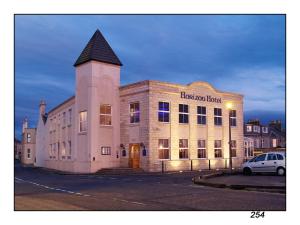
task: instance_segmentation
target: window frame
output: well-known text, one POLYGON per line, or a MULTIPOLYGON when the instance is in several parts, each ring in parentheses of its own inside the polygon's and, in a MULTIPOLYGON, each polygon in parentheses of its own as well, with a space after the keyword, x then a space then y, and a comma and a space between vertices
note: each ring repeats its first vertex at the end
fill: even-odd
POLYGON ((189 159, 189 146, 188 141, 189 143, 189 139, 179 139, 179 160, 184 160, 189 159), (181 147, 180 146, 180 141, 183 140, 181 141, 186 140, 187 146, 181 147), (182 150, 183 152, 183 154, 187 156, 185 157, 180 157, 182 150))
POLYGON ((31 133, 27 133, 26 136, 26 141, 27 143, 31 143, 31 133))
MULTIPOLYGON (((205 106, 197 106, 197 121, 197 125, 206 125, 207 123, 207 107, 205 106), (203 118, 205 119, 205 123, 199 123, 199 119, 199 118, 203 118), (200 111, 201 111, 200 114, 198 109, 200 109, 200 108, 204 108, 205 109, 205 113, 204 115, 201 109, 200 111)), ((201 122, 203 120, 201 119, 200 119, 201 122)))
POLYGON ((229 112, 229 116, 230 126, 233 127, 237 127, 237 110, 233 109, 235 110, 230 110, 229 112), (233 113, 234 111, 234 115, 232 115, 233 113), (234 124, 233 122, 234 120, 234 124))
MULTIPOLYGON (((134 101, 136 102, 130 102, 129 105, 129 123, 132 124, 139 124, 141 119, 140 116, 141 118, 141 113, 140 113, 141 111, 140 106, 140 102, 138 101, 134 101), (133 105, 138 104, 138 111, 135 111, 131 112, 131 107, 132 103, 133 105), (131 117, 132 118, 138 118, 138 121, 134 121, 136 120, 134 119, 132 123, 132 121, 131 117), (138 115, 138 117, 135 116, 138 115)), ((135 110, 135 107, 134 108, 135 110)))
POLYGON ((84 111, 80 111, 79 114, 79 133, 86 133, 88 129, 88 125, 87 121, 88 119, 87 110, 82 110, 84 111), (86 113, 86 120, 82 121, 81 120, 81 113, 86 113), (85 130, 81 130, 82 127, 85 127, 85 130), (86 126, 82 126, 82 124, 84 125, 86 126))
POLYGON ((200 159, 207 159, 206 144, 206 140, 204 139, 198 139, 197 142, 197 158, 200 159), (200 157, 201 153, 201 151, 203 151, 204 149, 204 153, 205 157, 200 157), (201 141, 204 141, 204 147, 198 144, 202 142, 201 141))
MULTIPOLYGON (((100 126, 112 126, 112 106, 109 104, 100 104, 99 113, 99 122, 100 126), (110 108, 110 114, 106 113, 102 113, 101 110, 101 106, 107 107, 108 105, 110 108), (103 123, 105 124, 101 123, 101 116, 104 116, 105 119, 104 120, 105 123, 103 123), (111 119, 107 121, 110 121, 110 124, 106 124, 106 118, 110 118, 111 119)), ((105 110, 106 112, 106 109, 105 110)))
POLYGON ((181 124, 189 124, 189 105, 187 104, 179 103, 178 106, 178 123, 181 124), (180 105, 184 106, 183 107, 183 112, 180 111, 180 105), (183 122, 180 122, 181 114, 183 116, 182 119, 183 117, 183 122), (187 112, 184 112, 185 106, 187 106, 187 112))
POLYGON ((222 116, 222 108, 214 108, 214 125, 217 126, 222 126, 223 125, 222 116), (216 111, 217 113, 219 109, 221 113, 219 114, 221 115, 216 114, 216 111), (219 125, 217 122, 217 121, 221 122, 220 123, 219 125), (218 119, 219 119, 221 120, 219 121, 218 119))
POLYGON ((101 155, 111 155, 111 146, 101 146, 101 155))
POLYGON ((31 159, 31 149, 29 147, 26 152, 27 154, 27 159, 31 159))
POLYGON ((222 144, 222 140, 215 140, 214 141, 214 158, 223 158, 223 153, 222 144), (219 148, 218 145, 216 148, 216 145, 217 141, 221 142, 220 143, 220 144, 219 148), (220 151, 220 156, 217 156, 217 152, 215 151, 220 151))
POLYGON ((166 101, 158 101, 158 118, 158 122, 163 123, 170 123, 170 102, 166 101), (164 110, 161 110, 160 107, 160 103, 164 103, 162 104, 167 103, 168 105, 168 111, 164 110), (160 120, 160 116, 159 114, 162 113, 163 113, 163 120, 164 120, 164 114, 168 114, 168 121, 161 121, 160 120))
POLYGON ((237 153, 236 155, 237 151, 237 141, 235 140, 231 140, 231 157, 235 158, 236 156, 237 158, 237 153))
POLYGON ((169 160, 170 158, 170 143, 169 139, 165 138, 161 138, 159 139, 158 140, 158 159, 161 160, 169 160), (166 149, 168 152, 168 158, 160 158, 160 151, 161 151, 164 153, 162 154, 164 157, 166 149), (163 141, 167 140, 168 146, 169 147, 164 147, 164 143, 161 147, 160 145, 160 141, 163 140, 163 141))

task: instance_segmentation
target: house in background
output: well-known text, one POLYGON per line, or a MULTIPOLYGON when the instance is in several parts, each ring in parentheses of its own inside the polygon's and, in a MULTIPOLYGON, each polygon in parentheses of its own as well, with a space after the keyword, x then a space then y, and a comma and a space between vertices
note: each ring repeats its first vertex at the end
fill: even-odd
POLYGON ((21 151, 20 158, 19 158, 22 164, 27 165, 33 165, 36 159, 35 152, 36 146, 36 128, 29 128, 28 125, 28 120, 29 119, 25 118, 22 125, 22 147, 21 151))
POLYGON ((14 159, 16 159, 20 160, 22 152, 22 145, 21 141, 16 138, 14 138, 14 159))
POLYGON ((244 129, 244 137, 248 139, 245 140, 251 140, 248 138, 251 138, 253 142, 254 152, 254 156, 263 152, 274 151, 285 151, 286 145, 286 134, 284 129, 282 129, 282 125, 280 120, 275 120, 271 121, 268 125, 262 125, 258 119, 253 119, 255 120, 250 120, 245 124, 244 129))

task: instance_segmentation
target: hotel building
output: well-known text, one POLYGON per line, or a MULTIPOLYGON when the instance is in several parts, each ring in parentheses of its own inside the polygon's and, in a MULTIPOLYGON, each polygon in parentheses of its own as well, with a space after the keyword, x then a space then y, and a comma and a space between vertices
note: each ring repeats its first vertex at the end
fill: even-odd
POLYGON ((36 158, 35 165, 65 171, 81 173, 91 173, 106 168, 125 167, 140 168, 146 171, 196 170, 212 168, 229 168, 229 122, 231 126, 231 143, 233 163, 233 167, 239 166, 243 161, 244 154, 243 125, 243 96, 239 94, 224 92, 217 90, 208 83, 198 81, 185 85, 151 80, 141 81, 136 83, 120 86, 120 72, 122 64, 98 29, 84 49, 75 63, 76 79, 75 95, 46 113, 46 105, 43 100, 40 105, 40 113, 36 135, 36 158), (232 107, 229 111, 226 107, 226 103, 231 103, 232 107))

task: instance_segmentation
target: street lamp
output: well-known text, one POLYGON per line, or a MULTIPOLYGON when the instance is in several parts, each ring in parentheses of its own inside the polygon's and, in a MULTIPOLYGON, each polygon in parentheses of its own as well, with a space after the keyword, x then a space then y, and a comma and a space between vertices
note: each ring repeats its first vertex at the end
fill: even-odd
POLYGON ((231 141, 232 143, 231 138, 231 122, 230 117, 231 111, 233 107, 233 106, 232 102, 227 102, 226 104, 226 108, 228 109, 229 125, 229 143, 228 141, 229 147, 229 161, 230 173, 232 173, 232 148, 231 148, 232 146, 231 141))

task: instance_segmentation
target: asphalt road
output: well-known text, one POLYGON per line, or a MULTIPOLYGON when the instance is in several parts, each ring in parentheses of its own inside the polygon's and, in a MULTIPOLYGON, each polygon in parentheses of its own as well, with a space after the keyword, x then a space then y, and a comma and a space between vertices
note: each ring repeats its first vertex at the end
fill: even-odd
POLYGON ((191 179, 197 172, 190 172, 166 174, 136 175, 62 175, 47 171, 35 168, 25 168, 18 165, 15 166, 15 210, 225 210, 245 210, 249 211, 264 210, 286 210, 286 194, 224 189, 200 186, 193 184, 191 179))

